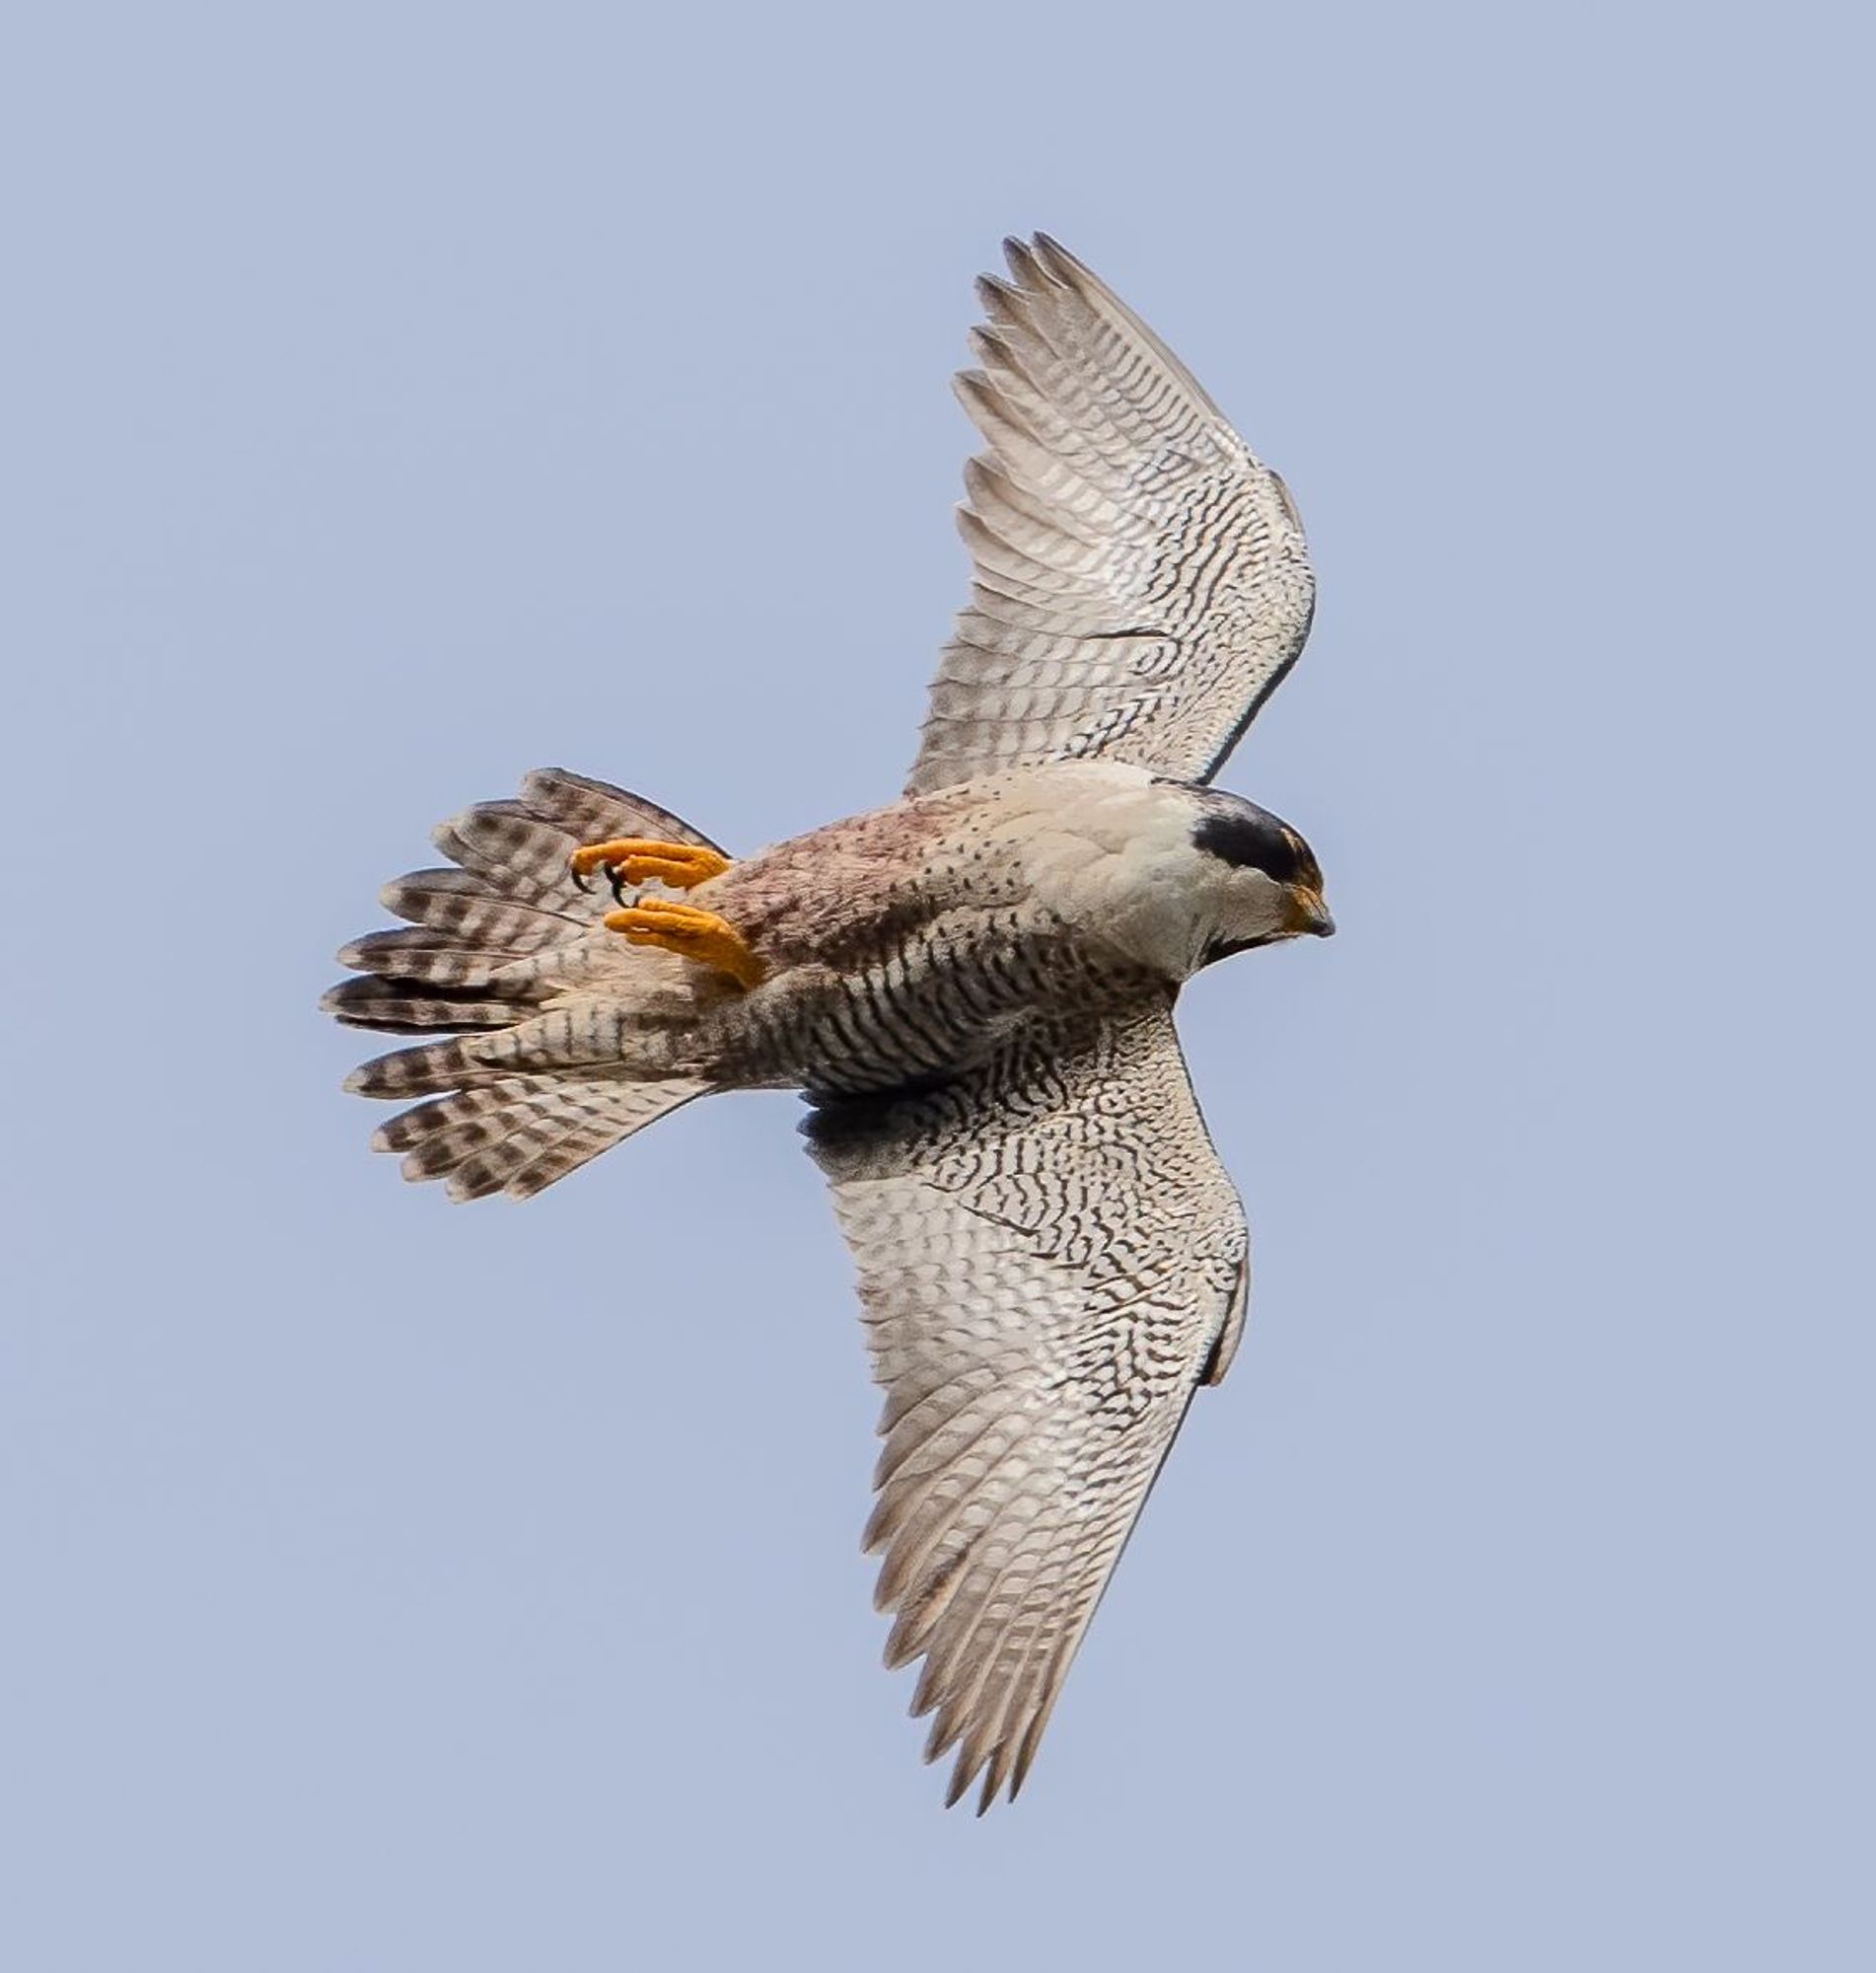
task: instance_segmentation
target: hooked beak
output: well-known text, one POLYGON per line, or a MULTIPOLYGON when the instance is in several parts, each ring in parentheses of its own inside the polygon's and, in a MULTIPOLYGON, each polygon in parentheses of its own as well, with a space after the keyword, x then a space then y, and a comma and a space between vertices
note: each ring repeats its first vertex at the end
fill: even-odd
POLYGON ((1329 936, 1335 934, 1335 924, 1320 891, 1299 889, 1291 891, 1289 930, 1298 935, 1329 936))

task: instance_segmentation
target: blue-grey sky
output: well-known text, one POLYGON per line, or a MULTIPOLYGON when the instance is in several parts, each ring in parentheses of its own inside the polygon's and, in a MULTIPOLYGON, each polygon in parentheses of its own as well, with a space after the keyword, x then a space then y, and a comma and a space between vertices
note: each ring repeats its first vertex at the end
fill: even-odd
POLYGON ((1297 1973, 1868 1966, 1874 1955, 1869 1213, 1868 41, 1847 8, 1076 7, 86 6, 39 10, 0 57, 7 253, 3 447, 9 1278, 0 1343, 0 1959, 24 1973, 511 1973, 511 1968, 1232 1965, 1297 1973), (547 763, 623 780, 747 847, 894 794, 966 568, 948 519, 970 435, 945 387, 1001 234, 1053 230, 1155 323, 1295 488, 1321 572, 1313 645, 1225 774, 1313 839, 1342 935, 1235 961, 1195 983, 1182 1021, 1212 1129, 1250 1206, 1259 1261, 1251 1329, 1228 1385, 1198 1402, 1015 1809, 944 1816, 858 1552, 875 1416, 840 1244, 783 1096, 699 1105, 527 1206, 453 1207, 364 1149, 374 1113, 336 1087, 361 1048, 313 1011, 385 877, 427 861, 430 825, 547 763))

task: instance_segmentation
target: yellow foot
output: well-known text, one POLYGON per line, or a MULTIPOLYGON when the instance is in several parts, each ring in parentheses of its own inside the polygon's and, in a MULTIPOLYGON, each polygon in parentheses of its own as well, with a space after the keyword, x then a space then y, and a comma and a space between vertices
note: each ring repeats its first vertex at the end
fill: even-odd
POLYGON ((725 872, 731 861, 713 848, 645 839, 616 839, 580 847, 569 860, 575 886, 585 891, 594 872, 604 870, 615 897, 620 897, 623 889, 656 879, 676 889, 687 889, 725 872))
POLYGON ((726 972, 747 988, 758 985, 764 976, 764 965, 739 932, 718 914, 665 898, 643 898, 631 907, 609 913, 603 921, 606 928, 622 933, 629 942, 659 946, 685 958, 726 972))

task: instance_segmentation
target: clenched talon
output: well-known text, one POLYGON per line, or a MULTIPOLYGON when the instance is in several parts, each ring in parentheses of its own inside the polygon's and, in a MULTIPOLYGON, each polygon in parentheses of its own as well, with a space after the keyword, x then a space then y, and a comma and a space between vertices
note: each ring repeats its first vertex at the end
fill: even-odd
POLYGON ((648 898, 628 908, 608 913, 603 922, 607 929, 621 933, 631 943, 660 946, 685 958, 727 973, 746 988, 758 985, 764 975, 764 965, 741 934, 718 914, 668 899, 648 898))
POLYGON ((571 876, 577 888, 588 891, 592 873, 603 869, 616 898, 626 886, 634 887, 655 879, 675 889, 689 889, 725 872, 731 861, 714 849, 699 845, 663 841, 647 839, 617 839, 579 847, 570 858, 571 876))

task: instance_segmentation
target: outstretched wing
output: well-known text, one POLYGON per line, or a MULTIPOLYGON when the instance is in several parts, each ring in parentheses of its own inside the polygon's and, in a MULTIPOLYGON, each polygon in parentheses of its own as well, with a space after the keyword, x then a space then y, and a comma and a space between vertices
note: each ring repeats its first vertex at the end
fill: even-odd
POLYGON ((984 276, 978 287, 990 323, 972 337, 981 368, 959 377, 959 395, 989 448, 968 466, 960 526, 974 558, 973 596, 941 660, 908 792, 940 787, 988 772, 1065 758, 1108 757, 1186 780, 1208 780, 1303 647, 1313 612, 1314 582, 1300 520, 1280 477, 1258 461, 1185 366, 1094 274, 1046 234, 1005 245, 1014 282, 984 276))
POLYGON ((1060 1685, 1196 1386, 1223 1376, 1243 1316, 1249 1251, 1241 1206, 1206 1134, 1173 1028, 1169 999, 1121 1019, 1082 1019, 1031 1030, 992 1063, 936 1093, 822 1107, 806 1128, 856 1261, 876 1378, 886 1391, 869 1551, 884 1553, 877 1602, 898 1615, 886 1651, 890 1666, 925 1656, 912 1711, 937 1711, 925 1758, 960 1747, 948 1802, 985 1770, 979 1813, 1007 1781, 1013 1798, 1032 1762, 1060 1685))

